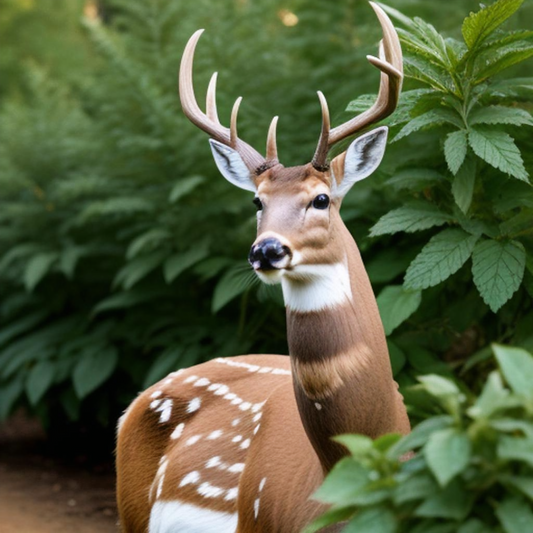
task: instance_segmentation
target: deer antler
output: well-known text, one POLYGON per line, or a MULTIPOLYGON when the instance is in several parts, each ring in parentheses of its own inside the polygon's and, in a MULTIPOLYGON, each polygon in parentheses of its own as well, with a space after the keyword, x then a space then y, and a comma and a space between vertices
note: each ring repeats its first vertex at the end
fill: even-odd
POLYGON ((331 130, 328 106, 324 96, 320 91, 318 94, 322 110, 322 128, 320 138, 311 164, 319 170, 325 170, 327 166, 327 154, 331 147, 339 141, 376 122, 390 115, 396 108, 400 94, 403 77, 402 52, 397 32, 386 13, 377 4, 370 2, 380 22, 383 33, 383 39, 380 44, 379 59, 373 56, 367 56, 368 61, 381 71, 379 92, 375 103, 366 111, 331 130))
MULTIPOLYGON (((214 139, 238 151, 247 167, 254 173, 265 166, 267 160, 252 147, 238 138, 237 133, 237 112, 242 99, 240 96, 233 106, 230 129, 222 126, 218 118, 216 103, 216 85, 217 73, 213 74, 207 92, 206 114, 202 111, 198 105, 194 94, 193 79, 192 73, 193 69, 194 54, 197 43, 204 30, 202 29, 195 32, 188 41, 181 62, 179 74, 179 91, 181 103, 184 113, 194 124, 207 133, 214 139)), ((275 136, 275 132, 269 135, 268 146, 268 158, 276 158, 275 136)))

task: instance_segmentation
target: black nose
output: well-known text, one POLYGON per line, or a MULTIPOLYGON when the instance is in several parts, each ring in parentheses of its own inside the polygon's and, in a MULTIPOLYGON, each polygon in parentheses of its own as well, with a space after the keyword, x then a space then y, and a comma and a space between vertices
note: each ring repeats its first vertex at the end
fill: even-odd
POLYGON ((273 264, 277 262, 290 255, 290 249, 281 243, 278 239, 272 238, 267 238, 252 246, 248 259, 253 268, 257 270, 272 270, 278 268, 273 264))

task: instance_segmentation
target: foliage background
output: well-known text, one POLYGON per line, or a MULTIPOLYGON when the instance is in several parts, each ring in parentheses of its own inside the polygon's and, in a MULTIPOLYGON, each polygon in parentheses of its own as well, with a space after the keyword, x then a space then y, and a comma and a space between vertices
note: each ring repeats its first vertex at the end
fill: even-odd
MULTIPOLYGON (((376 90, 378 74, 363 58, 374 53, 381 32, 370 7, 360 0, 152 1, 0 0, 0 420, 22 404, 40 416, 52 434, 67 427, 113 430, 116 418, 137 392, 179 366, 189 366, 219 356, 255 352, 286 353, 285 319, 279 292, 259 286, 247 268, 246 256, 254 235, 255 211, 247 193, 235 189, 219 178, 205 138, 181 114, 176 91, 176 72, 185 41, 199 26, 207 29, 197 51, 196 72, 197 95, 204 94, 210 74, 220 71, 218 97, 221 116, 227 119, 234 99, 244 95, 239 134, 258 148, 265 143, 266 132, 272 115, 280 115, 278 142, 281 160, 287 165, 304 163, 311 158, 320 128, 320 112, 315 90, 321 89, 328 97, 334 122, 344 121, 348 102, 357 110, 369 100, 357 98, 376 90)), ((391 143, 381 169, 348 195, 342 215, 359 244, 377 295, 389 340, 393 367, 415 422, 433 414, 414 386, 416 376, 430 372, 457 379, 461 386, 479 392, 487 376, 497 366, 489 346, 492 341, 533 349, 533 196, 526 176, 508 176, 518 170, 499 168, 477 157, 471 147, 465 165, 476 164, 458 179, 461 163, 445 158, 445 142, 462 127, 448 120, 419 121, 409 131, 401 130, 417 118, 442 106, 442 92, 419 101, 409 100, 391 122, 391 143), (503 277, 513 280, 510 288, 481 289, 472 272, 473 244, 448 270, 431 279, 404 283, 405 271, 426 245, 444 229, 478 236, 477 243, 503 247, 515 241, 521 258, 517 269, 503 277), (420 209, 418 232, 394 225, 399 209, 420 209)), ((531 35, 521 35, 522 61, 489 79, 489 91, 479 103, 532 111, 531 35), (505 92, 505 79, 522 78, 521 90, 505 92)), ((461 38, 461 23, 470 11, 478 9, 476 1, 389 0, 389 5, 409 16, 420 16, 447 37, 461 38)), ((516 120, 488 127, 512 136, 523 157, 523 172, 532 174, 533 135, 522 114, 523 127, 516 127, 516 120)), ((533 27, 533 1, 527 0, 505 26, 506 31, 533 27)), ((427 88, 427 80, 407 80, 405 90, 427 88)))

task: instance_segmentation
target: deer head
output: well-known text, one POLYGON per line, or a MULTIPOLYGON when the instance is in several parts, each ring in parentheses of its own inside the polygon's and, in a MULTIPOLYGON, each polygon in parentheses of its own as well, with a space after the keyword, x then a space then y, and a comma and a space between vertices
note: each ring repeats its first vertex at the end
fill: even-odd
MULTIPOLYGON (((322 129, 313 159, 307 165, 285 168, 278 160, 276 142, 277 116, 272 120, 267 137, 266 157, 261 156, 256 150, 237 137, 237 114, 242 98, 238 98, 232 110, 230 128, 223 127, 218 118, 216 106, 216 73, 212 76, 207 93, 206 113, 201 111, 195 99, 192 78, 194 51, 203 30, 198 30, 189 40, 181 62, 179 82, 180 98, 185 115, 195 124, 211 136, 210 143, 214 158, 220 172, 230 183, 255 194, 254 202, 258 209, 258 233, 249 255, 249 262, 262 280, 268 283, 282 282, 285 294, 291 286, 294 292, 300 282, 323 277, 328 278, 334 277, 338 286, 346 275, 340 266, 347 259, 341 236, 344 228, 339 212, 342 199, 355 183, 369 176, 379 165, 384 153, 387 136, 387 127, 379 127, 360 136, 351 143, 346 151, 328 162, 328 152, 333 145, 391 114, 397 105, 403 77, 401 48, 397 34, 389 18, 379 6, 370 2, 380 22, 383 33, 379 57, 367 56, 368 61, 381 71, 379 94, 374 104, 366 111, 343 124, 331 129, 327 102, 323 94, 318 92, 322 113, 322 129)), ((327 282, 320 299, 327 293, 335 300, 335 291, 328 291, 327 282)))

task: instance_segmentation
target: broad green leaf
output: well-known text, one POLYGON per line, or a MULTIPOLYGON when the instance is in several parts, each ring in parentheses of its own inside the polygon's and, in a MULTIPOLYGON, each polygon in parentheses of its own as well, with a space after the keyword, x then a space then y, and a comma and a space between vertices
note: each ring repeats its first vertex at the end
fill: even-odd
POLYGON ((347 526, 343 530, 344 533, 397 533, 397 523, 394 515, 391 511, 384 507, 361 509, 355 517, 351 519, 347 526))
POLYGON ((468 211, 472 201, 476 178, 476 161, 474 157, 468 156, 460 167, 455 176, 452 183, 452 192, 455 202, 465 215, 468 211))
POLYGON ((508 497, 496 507, 496 514, 505 532, 506 533, 523 533, 531 531, 531 529, 533 522, 533 513, 530 505, 527 504, 522 498, 512 497, 508 497))
POLYGON ((125 309, 153 300, 164 297, 167 291, 163 290, 145 290, 136 288, 132 291, 128 291, 115 294, 99 302, 94 308, 92 312, 93 316, 102 312, 105 311, 121 309, 125 309))
POLYGON ((455 175, 463 164, 467 153, 467 134, 466 130, 458 130, 447 135, 444 145, 444 152, 447 165, 451 172, 455 175))
POLYGON ((404 366, 406 362, 406 358, 404 353, 394 342, 387 338, 387 345, 391 362, 391 366, 393 371, 393 375, 395 376, 401 371, 404 366))
POLYGON ((479 237, 467 233, 460 229, 446 229, 432 237, 428 243, 413 261, 407 270, 404 282, 405 289, 424 289, 438 284, 445 280, 460 269, 470 257, 479 237))
POLYGON ((412 203, 391 211, 380 218, 378 222, 370 229, 370 237, 387 234, 393 234, 402 231, 410 233, 427 229, 435 226, 439 226, 444 224, 452 219, 451 215, 441 212, 434 204, 418 202, 412 203))
POLYGON ((113 284, 115 287, 119 285, 124 289, 129 289, 161 265, 167 255, 167 251, 157 251, 149 254, 141 256, 131 260, 122 268, 120 270, 115 277, 113 284))
POLYGON ((328 511, 315 520, 304 529, 301 533, 314 533, 322 531, 324 527, 329 525, 338 523, 343 521, 351 517, 355 511, 352 506, 338 509, 334 508, 328 511))
POLYGON ((489 376, 480 395, 476 400, 473 406, 468 409, 469 416, 476 418, 488 418, 495 412, 500 409, 505 408, 508 404, 507 400, 509 396, 509 390, 504 387, 500 374, 496 370, 489 375, 489 376))
POLYGON ((421 291, 406 291, 402 286, 392 285, 384 288, 377 298, 378 306, 386 335, 390 334, 417 310, 421 302, 421 291))
POLYGON ((198 362, 199 354, 193 347, 189 348, 185 348, 181 346, 170 345, 154 362, 150 368, 143 383, 143 388, 148 388, 156 382, 164 377, 170 372, 182 368, 189 367, 198 362))
POLYGON ((533 117, 524 109, 494 105, 493 106, 483 107, 476 109, 469 115, 468 120, 469 125, 482 124, 507 124, 519 126, 522 125, 533 125, 533 117))
POLYGON ((446 486, 449 482, 467 466, 470 460, 471 452, 471 447, 470 442, 466 434, 454 429, 449 428, 433 433, 424 447, 424 454, 428 466, 442 487, 446 486))
POLYGON ((477 519, 475 518, 469 520, 463 524, 457 529, 457 533, 490 533, 490 531, 484 523, 477 519))
POLYGON ((186 178, 180 179, 172 189, 169 196, 169 202, 174 203, 191 192, 196 188, 203 182, 205 181, 205 178, 201 176, 191 176, 186 178))
POLYGON ((0 383, 0 421, 3 422, 11 413, 11 411, 16 402, 19 398, 24 388, 24 373, 19 373, 18 375, 4 382, 0 383))
POLYGON ((518 214, 503 222, 499 226, 502 235, 512 236, 521 234, 523 235, 533 233, 533 209, 523 209, 518 214))
POLYGON ((466 491, 462 484, 458 483, 457 480, 453 480, 440 491, 428 497, 415 511, 415 515, 420 517, 443 518, 458 520, 462 520, 467 516, 472 504, 472 497, 466 491))
POLYGON ((346 447, 349 451, 352 456, 363 456, 371 450, 373 446, 373 441, 369 437, 362 435, 350 434, 345 435, 339 435, 333 438, 335 441, 340 443, 346 447))
POLYGON ((508 484, 518 489, 525 495, 533 502, 533 477, 517 476, 506 476, 501 479, 506 484, 508 484))
POLYGON ((471 128, 468 138, 470 145, 476 155, 494 167, 522 181, 528 182, 528 174, 524 166, 520 152, 516 146, 512 137, 503 131, 478 128, 471 128))
POLYGON ((254 285, 258 283, 258 279, 256 275, 249 266, 239 265, 227 271, 217 284, 214 291, 212 303, 212 312, 216 313, 228 303, 254 285))
POLYGON ((26 382, 26 393, 32 406, 36 406, 43 396, 52 384, 54 380, 56 372, 56 368, 53 362, 45 360, 37 363, 29 372, 26 382))
POLYGON ((31 292, 37 285, 50 271, 58 258, 58 254, 55 252, 47 252, 45 253, 41 253, 32 257, 27 264, 24 273, 24 283, 27 290, 31 292))
POLYGON ((154 228, 141 234, 132 241, 128 247, 126 254, 126 258, 129 260, 133 259, 142 253, 151 252, 160 247, 161 243, 165 242, 172 238, 172 235, 170 231, 164 228, 154 228))
POLYGON ((501 459, 511 460, 523 462, 527 464, 531 467, 533 467, 533 440, 528 438, 520 437, 514 437, 505 435, 500 437, 497 449, 498 458, 501 459))
POLYGON ((76 266, 80 258, 87 254, 89 250, 87 247, 79 246, 72 246, 63 250, 59 256, 58 267, 61 272, 69 279, 73 278, 76 266))
POLYGON ((504 98, 510 98, 514 100, 525 99, 529 100, 533 91, 533 77, 524 77, 522 78, 513 78, 501 80, 497 82, 492 83, 485 88, 483 93, 493 97, 497 97, 500 101, 504 98))
POLYGON ((391 142, 395 142, 409 135, 422 129, 426 129, 441 126, 444 124, 451 124, 459 127, 463 126, 461 120, 457 113, 450 109, 442 108, 443 109, 437 108, 438 109, 433 109, 417 117, 410 120, 398 133, 392 140, 391 142))
POLYGON ((386 181, 386 185, 392 187, 397 190, 407 189, 417 191, 436 185, 442 182, 444 178, 442 174, 432 169, 418 168, 408 168, 395 173, 391 178, 386 181))
POLYGON ((465 41, 469 48, 472 49, 480 45, 486 39, 522 5, 523 0, 497 0, 497 1, 475 13, 471 13, 463 22, 462 29, 462 33, 465 41))
POLYGON ((393 280, 405 271, 413 257, 413 253, 406 253, 405 249, 400 251, 392 248, 388 248, 380 252, 371 260, 365 265, 368 276, 372 283, 387 283, 393 280))
POLYGON ((118 360, 118 353, 114 347, 105 347, 96 345, 89 348, 83 353, 74 369, 72 377, 74 388, 78 397, 82 399, 97 388, 111 376, 116 367, 118 360))
POLYGON ((16 321, 10 323, 6 323, 0 330, 0 346, 10 341, 19 335, 33 329, 46 318, 50 315, 50 309, 39 309, 34 312, 24 316, 16 321))
POLYGON ((525 350, 521 348, 501 345, 499 344, 492 344, 492 348, 505 379, 515 393, 521 395, 528 397, 533 398, 533 356, 525 350))
POLYGON ((486 240, 476 243, 472 256, 473 262, 472 270, 474 282, 481 296, 494 313, 507 302, 518 289, 523 278, 525 267, 526 254, 523 245, 516 241, 507 241, 486 240))
POLYGON ((424 471, 425 472, 418 473, 400 482, 394 490, 394 501, 396 505, 400 505, 404 503, 418 500, 422 500, 426 498, 437 491, 438 486, 433 477, 428 472, 424 471))
POLYGON ((185 252, 181 253, 175 254, 166 259, 163 268, 164 277, 167 284, 171 283, 183 272, 197 263, 206 258, 209 254, 209 248, 205 245, 199 245, 185 252))
POLYGON ((475 75, 477 84, 481 83, 504 70, 533 56, 533 44, 525 42, 521 42, 492 50, 482 56, 485 61, 479 60, 476 66, 475 75))
POLYGON ((418 379, 423 385, 426 390, 433 396, 437 397, 458 396, 460 391, 456 384, 451 380, 435 374, 430 374, 423 376, 419 376, 418 379))
POLYGON ((404 67, 406 76, 428 85, 434 89, 441 92, 447 93, 451 90, 452 82, 448 73, 443 69, 434 64, 425 58, 411 55, 412 56, 404 56, 404 67))

